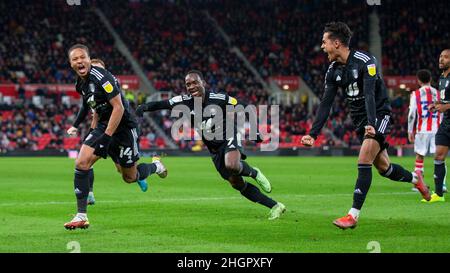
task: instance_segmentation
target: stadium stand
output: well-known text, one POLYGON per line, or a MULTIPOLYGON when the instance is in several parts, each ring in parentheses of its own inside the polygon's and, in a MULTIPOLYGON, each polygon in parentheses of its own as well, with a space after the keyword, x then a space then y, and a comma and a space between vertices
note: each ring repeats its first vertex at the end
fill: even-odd
MULTIPOLYGON (((89 4, 102 10, 157 90, 184 93, 184 74, 191 69, 202 70, 211 89, 224 91, 241 101, 257 105, 268 104, 268 93, 232 51, 230 46, 238 47, 265 80, 272 76, 283 75, 299 75, 320 98, 323 91, 323 77, 329 63, 320 48, 323 25, 331 19, 346 21, 355 33, 351 46, 365 50, 368 48, 368 6, 355 0, 339 1, 306 1, 302 4, 295 1, 191 1, 187 2, 157 1, 90 1, 89 4), (231 45, 226 42, 208 18, 206 12, 214 18, 231 39, 231 45), (333 14, 337 4, 344 13, 333 14)), ((1 35, 9 37, 0 41, 0 83, 74 83, 75 77, 67 62, 66 49, 76 42, 86 43, 92 49, 91 56, 105 59, 108 69, 115 75, 134 74, 129 63, 114 46, 114 40, 91 10, 72 8, 63 2, 17 0, 0 2, 1 35), (25 17, 18 16, 20 10, 30 15, 25 17)), ((427 8, 436 11, 437 17, 425 17, 419 0, 405 2, 401 0, 389 6, 380 6, 381 35, 384 39, 382 61, 385 75, 413 75, 418 68, 428 67, 436 74, 436 57, 450 34, 436 31, 443 28, 444 20, 435 19, 445 10, 444 3, 433 0, 427 2, 427 8), (402 5, 404 12, 393 17, 392 5, 402 5)), ((67 106, 61 103, 60 95, 42 109, 30 102, 30 98, 23 94, 21 103, 1 106, 0 150, 5 151, 15 149, 77 149, 89 126, 85 124, 78 138, 66 138, 65 132, 79 109, 77 105, 67 106)), ((317 105, 312 112, 307 110, 307 104, 280 105, 280 131, 281 147, 299 147, 301 136, 309 132, 317 105)), ((326 126, 334 135, 321 135, 316 145, 359 145, 341 97, 338 97, 326 126)), ((406 144, 404 112, 408 105, 402 96, 393 99, 394 124, 390 140, 391 145, 406 144)), ((141 148, 146 149, 166 147, 164 141, 144 119, 141 129, 141 148)), ((172 123, 167 110, 150 115, 169 136, 172 123)), ((180 149, 192 150, 198 143, 191 141, 176 140, 180 149)))

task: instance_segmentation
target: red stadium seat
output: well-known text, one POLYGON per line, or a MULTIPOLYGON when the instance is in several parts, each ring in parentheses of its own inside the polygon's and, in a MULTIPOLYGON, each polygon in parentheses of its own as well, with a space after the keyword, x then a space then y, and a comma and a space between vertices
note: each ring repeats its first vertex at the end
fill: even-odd
POLYGON ((73 150, 77 148, 77 146, 80 142, 80 137, 71 137, 67 138, 64 138, 63 141, 63 146, 65 150, 73 150))
POLYGON ((11 120, 13 117, 13 111, 2 111, 1 116, 2 114, 2 120, 6 121, 7 120, 11 120))
POLYGON ((45 134, 43 135, 38 140, 37 149, 39 150, 43 150, 50 142, 52 138, 53 137, 49 134, 45 134))
POLYGON ((150 142, 148 138, 144 137, 140 139, 140 148, 143 149, 149 149, 151 145, 150 146, 150 142))

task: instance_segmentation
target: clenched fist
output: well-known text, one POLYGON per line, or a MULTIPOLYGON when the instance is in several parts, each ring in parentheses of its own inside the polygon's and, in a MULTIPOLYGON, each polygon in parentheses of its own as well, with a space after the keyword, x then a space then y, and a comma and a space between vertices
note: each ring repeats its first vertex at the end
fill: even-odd
POLYGON ((314 138, 309 135, 306 135, 302 137, 301 142, 303 145, 308 146, 313 146, 314 142, 315 142, 314 138))
POLYGON ((76 136, 78 131, 78 129, 72 126, 73 127, 71 127, 67 130, 67 134, 71 136, 76 136))

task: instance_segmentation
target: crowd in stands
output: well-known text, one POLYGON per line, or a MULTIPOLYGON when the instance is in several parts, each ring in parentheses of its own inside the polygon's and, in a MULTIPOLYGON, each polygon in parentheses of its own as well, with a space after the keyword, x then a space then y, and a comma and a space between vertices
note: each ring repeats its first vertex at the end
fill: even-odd
POLYGON ((67 49, 75 43, 83 43, 89 46, 93 57, 101 58, 108 61, 110 71, 116 74, 132 74, 130 65, 114 46, 114 40, 100 22, 97 16, 88 8, 75 8, 64 1, 55 1, 37 0, 33 1, 21 0, 13 1, 0 1, 0 31, 2 38, 0 44, 0 83, 17 83, 21 82, 32 83, 74 83, 75 79, 68 62, 67 49))
MULTIPOLYGON (((36 105, 32 103, 19 104, 15 105, 0 105, 0 153, 10 151, 16 149, 24 149, 32 151, 36 151, 46 149, 69 150, 79 150, 83 140, 88 134, 91 122, 90 114, 83 123, 79 126, 77 136, 73 137, 68 136, 66 132, 72 125, 79 110, 79 105, 74 105, 70 106, 63 104, 59 100, 59 104, 55 104, 48 102, 44 105, 36 105)), ((150 125, 146 119, 140 119, 140 147, 143 149, 158 148, 162 148, 166 147, 164 139, 156 135, 152 130, 150 125)))
POLYGON ((428 69, 431 71, 436 83, 440 73, 438 69, 438 62, 439 56, 442 50, 449 47, 450 35, 448 28, 448 3, 444 1, 434 0, 422 1, 424 0, 397 0, 395 1, 390 1, 388 5, 381 5, 379 14, 380 16, 380 33, 383 40, 382 44, 383 56, 382 62, 385 74, 394 75, 415 75, 419 69, 428 69))
POLYGON ((207 9, 230 36, 233 44, 237 45, 257 69, 262 76, 266 78, 279 75, 300 75, 315 92, 320 95, 323 91, 323 76, 327 69, 329 64, 326 56, 320 48, 324 26, 332 17, 334 21, 346 21, 354 33, 351 43, 352 47, 367 50, 368 38, 368 5, 356 0, 342 1, 323 0, 319 1, 264 1, 224 1, 219 5, 210 4, 207 9))
MULTIPOLYGON (((250 1, 123 1, 88 1, 101 10, 129 49, 157 90, 170 91, 176 94, 185 92, 184 75, 189 70, 196 69, 202 71, 211 90, 226 92, 246 104, 263 105, 268 103, 269 94, 233 50, 234 46, 239 49, 265 80, 272 76, 283 75, 299 75, 320 98, 323 91, 323 78, 328 66, 328 60, 320 48, 323 26, 329 19, 346 21, 355 34, 351 43, 351 47, 368 50, 369 6, 357 0, 335 1, 330 0, 314 1, 276 1, 272 0, 250 1), (215 23, 229 36, 229 42, 216 30, 215 23)), ((116 75, 134 74, 129 63, 114 46, 114 40, 92 9, 69 6, 64 2, 16 0, 0 2, 0 33, 7 38, 0 41, 0 83, 74 83, 75 77, 67 62, 67 48, 77 42, 88 44, 91 50, 91 56, 103 59, 111 72, 116 75)), ((443 21, 429 16, 418 0, 411 1, 410 5, 401 5, 400 1, 380 7, 381 33, 383 40, 383 59, 384 73, 405 75, 412 74, 419 68, 433 68, 429 60, 437 60, 436 50, 441 48, 448 39, 448 32, 441 33, 443 21), (386 11, 393 5, 398 6, 399 15, 386 11)), ((68 141, 64 135, 67 123, 77 113, 77 106, 68 107, 56 104, 43 110, 26 103, 8 110, 2 110, 0 138, 2 149, 19 148, 38 149, 43 147, 39 140, 44 134, 52 136, 44 147, 62 149, 69 147, 78 148, 80 141, 68 141), (63 125, 59 119, 48 115, 63 115, 67 118, 63 125)), ((282 105, 280 109, 280 137, 284 147, 299 146, 300 137, 309 132, 317 106, 310 113, 306 104, 282 105)), ((359 145, 346 109, 342 95, 338 95, 324 133, 318 143, 329 145, 359 145)), ((406 140, 404 113, 407 106, 403 97, 393 99, 393 116, 395 121, 391 135, 393 143, 403 144, 406 140)), ((164 141, 148 123, 142 125, 142 138, 141 143, 144 148, 165 146, 164 141)), ((166 110, 151 115, 170 138, 173 121, 166 110)), ((438 16, 443 12, 445 4, 434 0, 430 0, 431 6, 438 16)), ((180 140, 175 142, 183 149, 190 149, 198 143, 180 140)), ((80 134, 81 139, 89 128, 87 124, 80 134)))

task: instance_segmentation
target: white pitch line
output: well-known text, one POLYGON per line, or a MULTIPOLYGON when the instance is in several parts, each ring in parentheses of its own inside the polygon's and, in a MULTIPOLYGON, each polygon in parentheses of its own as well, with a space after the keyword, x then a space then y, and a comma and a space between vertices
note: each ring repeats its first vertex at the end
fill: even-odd
MULTIPOLYGON (((116 203, 123 204, 135 204, 157 202, 179 202, 202 201, 208 201, 231 200, 235 200, 244 198, 242 197, 197 197, 195 198, 165 198, 157 199, 135 200, 100 200, 96 202, 99 204, 104 204, 108 203, 112 204, 116 203)), ((47 202, 20 202, 0 203, 0 207, 15 206, 30 206, 53 205, 73 205, 75 201, 49 201, 47 202)), ((280 194, 276 197, 297 198, 302 199, 300 198, 335 197, 351 197, 351 193, 346 194, 280 194)), ((369 193, 369 196, 376 195, 382 196, 385 195, 407 195, 418 194, 413 192, 390 192, 388 193, 369 193)))

